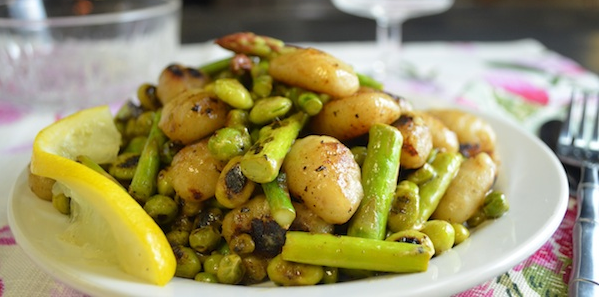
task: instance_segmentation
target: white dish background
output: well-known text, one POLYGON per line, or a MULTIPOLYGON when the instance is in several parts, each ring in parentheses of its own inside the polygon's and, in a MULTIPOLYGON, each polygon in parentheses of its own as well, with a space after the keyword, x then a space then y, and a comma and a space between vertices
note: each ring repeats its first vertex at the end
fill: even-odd
MULTIPOLYGON (((8 211, 9 224, 18 243, 29 256, 46 272, 57 279, 85 293, 97 296, 206 296, 213 294, 220 296, 266 297, 271 296, 301 297, 308 296, 364 296, 364 292, 371 296, 449 296, 482 283, 510 269, 534 253, 548 240, 558 227, 566 211, 568 196, 568 185, 562 166, 552 152, 538 139, 520 129, 516 124, 488 115, 482 115, 496 130, 498 147, 502 161, 501 170, 496 187, 506 194, 510 202, 510 209, 507 214, 476 229, 468 240, 442 255, 431 260, 428 270, 422 273, 390 275, 343 283, 305 287, 275 287, 270 283, 251 287, 201 283, 186 279, 175 278, 163 288, 142 283, 121 271, 118 267, 104 263, 85 261, 78 256, 79 249, 59 240, 58 236, 67 225, 67 218, 53 209, 51 203, 39 199, 32 194, 27 185, 27 175, 24 171, 17 180, 10 197, 8 211)), ((415 105, 419 107, 431 106, 427 100, 415 105)))

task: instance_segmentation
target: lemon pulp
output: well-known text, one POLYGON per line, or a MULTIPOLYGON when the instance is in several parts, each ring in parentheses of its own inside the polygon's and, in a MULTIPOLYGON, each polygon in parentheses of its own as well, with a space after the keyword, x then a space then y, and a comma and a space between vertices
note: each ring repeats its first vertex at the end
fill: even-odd
POLYGON ((157 285, 165 285, 174 275, 176 267, 176 260, 164 233, 154 221, 132 197, 119 185, 86 166, 74 161, 78 155, 86 155, 98 164, 112 161, 117 156, 121 137, 113 122, 112 114, 106 105, 81 111, 60 120, 39 132, 34 142, 31 163, 31 173, 55 179, 59 185, 55 190, 64 192, 70 196, 75 205, 70 226, 62 236, 69 242, 86 247, 89 251, 95 249, 96 257, 106 257, 107 261, 115 260, 125 272, 157 285))

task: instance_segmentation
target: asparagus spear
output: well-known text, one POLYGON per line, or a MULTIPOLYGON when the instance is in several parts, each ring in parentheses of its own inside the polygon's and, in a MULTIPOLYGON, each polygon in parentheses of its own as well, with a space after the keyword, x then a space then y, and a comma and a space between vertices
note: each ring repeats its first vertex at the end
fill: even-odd
POLYGON ((362 167, 362 182, 364 190, 364 196, 356 212, 350 221, 348 231, 348 235, 358 237, 377 239, 384 239, 386 234, 386 228, 389 212, 396 188, 399 170, 401 149, 403 142, 403 137, 397 128, 386 124, 379 123, 372 126, 369 132, 369 142, 367 148, 367 154, 362 167))
POLYGON ((240 33, 231 34, 220 38, 215 41, 215 43, 224 48, 237 53, 243 53, 248 55, 252 55, 265 58, 271 58, 287 50, 294 49, 291 47, 287 47, 283 41, 281 40, 270 37, 258 35, 250 32, 242 32, 240 33))
POLYGON ((288 190, 286 186, 286 176, 284 173, 280 173, 275 180, 267 183, 263 183, 262 187, 270 208, 273 218, 279 225, 285 229, 288 229, 291 224, 295 219, 296 215, 295 209, 292 204, 288 190))
POLYGON ((437 175, 427 182, 419 186, 420 199, 420 203, 419 207, 420 211, 416 226, 420 226, 427 221, 438 205, 440 200, 444 194, 451 181, 456 176, 463 158, 459 153, 439 152, 431 164, 437 175))
POLYGON ((213 76, 220 72, 229 68, 232 59, 233 58, 229 57, 224 59, 219 60, 200 66, 199 69, 202 72, 207 74, 212 77, 213 76))
POLYGON ((426 271, 429 261, 433 254, 428 248, 421 244, 380 240, 339 235, 311 233, 298 231, 287 231, 286 236, 286 241, 283 247, 281 255, 283 260, 309 264, 343 268, 389 272, 417 272, 426 271))
POLYGON ((274 180, 278 174, 283 161, 288 151, 309 117, 304 112, 299 112, 281 121, 274 122, 269 125, 264 127, 260 132, 259 138, 243 157, 240 164, 243 174, 250 179, 259 183, 266 183, 274 180))
POLYGON ((165 136, 158 126, 161 115, 161 110, 158 110, 154 116, 152 126, 139 160, 137 167, 129 188, 129 192, 137 201, 144 202, 148 200, 156 191, 157 183, 157 178, 160 167, 160 156, 159 151, 166 138, 165 136))
POLYGON ((95 162, 89 157, 85 155, 80 155, 76 157, 76 161, 84 165, 97 172, 116 183, 116 184, 121 185, 114 177, 104 170, 100 165, 95 162))
POLYGON ((369 87, 378 90, 383 90, 383 85, 382 83, 367 75, 361 73, 357 73, 358 78, 361 86, 369 87))

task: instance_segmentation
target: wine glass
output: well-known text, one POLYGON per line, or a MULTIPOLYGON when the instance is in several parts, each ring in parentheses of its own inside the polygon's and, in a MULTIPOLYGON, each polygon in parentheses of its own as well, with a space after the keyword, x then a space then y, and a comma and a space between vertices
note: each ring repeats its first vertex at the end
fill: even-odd
POLYGON ((361 17, 374 19, 377 25, 376 36, 378 55, 377 59, 372 66, 370 75, 381 81, 387 80, 393 69, 398 70, 399 54, 401 49, 402 35, 402 25, 405 20, 412 18, 444 12, 450 8, 453 4, 454 0, 332 0, 333 5, 338 9, 346 13, 361 17))

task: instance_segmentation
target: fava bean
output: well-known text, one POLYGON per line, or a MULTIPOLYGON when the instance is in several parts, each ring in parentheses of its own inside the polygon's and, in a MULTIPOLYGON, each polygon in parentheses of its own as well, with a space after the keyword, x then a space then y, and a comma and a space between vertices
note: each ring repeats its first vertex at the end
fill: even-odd
POLYGON ((454 229, 455 233, 455 241, 454 245, 457 245, 461 243, 466 240, 470 236, 470 232, 468 228, 462 224, 454 223, 451 224, 454 229))
POLYGON ((323 277, 324 273, 323 267, 316 265, 297 263, 284 260, 281 255, 278 255, 270 261, 267 268, 267 272, 269 277, 275 284, 283 286, 291 286, 314 285, 319 283, 323 277))
POLYGON ((455 242, 455 231, 453 227, 449 222, 441 220, 430 220, 425 222, 422 229, 419 231, 429 236, 434 245, 435 251, 435 255, 437 256, 451 249, 455 242))

